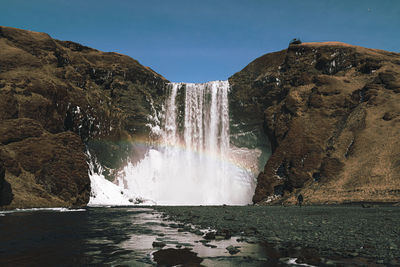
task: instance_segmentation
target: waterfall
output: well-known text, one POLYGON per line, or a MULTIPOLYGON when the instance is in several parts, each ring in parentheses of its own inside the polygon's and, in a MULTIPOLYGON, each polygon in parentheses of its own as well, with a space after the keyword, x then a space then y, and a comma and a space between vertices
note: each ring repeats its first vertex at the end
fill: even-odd
POLYGON ((140 199, 149 204, 155 203, 159 205, 217 205, 221 204, 242 205, 250 203, 254 192, 256 170, 250 166, 256 164, 259 153, 255 151, 240 149, 230 145, 229 124, 229 108, 228 101, 229 85, 228 81, 215 81, 201 84, 187 83, 172 83, 168 85, 163 117, 157 123, 154 127, 160 135, 159 142, 151 146, 143 159, 138 162, 130 162, 119 176, 116 181, 126 195, 132 199, 140 199))

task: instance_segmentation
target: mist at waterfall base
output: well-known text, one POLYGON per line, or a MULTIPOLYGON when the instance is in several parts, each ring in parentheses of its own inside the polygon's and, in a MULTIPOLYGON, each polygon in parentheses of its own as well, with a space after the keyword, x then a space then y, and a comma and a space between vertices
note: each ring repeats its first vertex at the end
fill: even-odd
POLYGON ((130 162, 117 177, 115 183, 111 183, 101 175, 95 173, 91 174, 92 190, 92 196, 88 205, 131 205, 139 199, 142 204, 173 205, 243 205, 251 203, 255 187, 255 174, 258 170, 257 161, 262 152, 256 149, 238 148, 230 144, 229 122, 229 106, 228 101, 229 85, 228 81, 217 81, 200 84, 184 83, 172 83, 167 87, 168 95, 163 110, 151 116, 149 125, 152 129, 152 134, 158 137, 159 142, 150 145, 144 158, 137 162, 130 162))

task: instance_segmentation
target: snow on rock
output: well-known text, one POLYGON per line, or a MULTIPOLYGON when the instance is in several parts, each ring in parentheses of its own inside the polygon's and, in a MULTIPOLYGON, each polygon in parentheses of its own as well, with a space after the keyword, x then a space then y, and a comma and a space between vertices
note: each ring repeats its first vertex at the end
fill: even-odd
POLYGON ((90 175, 91 185, 91 196, 89 201, 88 206, 106 206, 110 205, 114 206, 123 205, 133 205, 133 203, 128 200, 132 199, 128 195, 123 188, 109 181, 102 175, 94 173, 90 175))

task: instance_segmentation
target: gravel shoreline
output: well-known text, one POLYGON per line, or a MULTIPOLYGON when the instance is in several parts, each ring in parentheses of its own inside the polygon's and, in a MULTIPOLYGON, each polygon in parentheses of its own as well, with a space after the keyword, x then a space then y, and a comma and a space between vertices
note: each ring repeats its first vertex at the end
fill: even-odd
POLYGON ((357 263, 370 265, 372 264, 390 266, 400 266, 400 207, 385 205, 350 206, 336 205, 334 206, 292 206, 288 207, 278 206, 162 206, 154 208, 163 213, 167 219, 194 225, 199 229, 209 228, 222 232, 228 231, 230 235, 242 237, 243 241, 264 243, 274 247, 278 251, 288 250, 282 255, 287 255, 289 250, 300 250, 304 248, 308 248, 315 252, 311 263, 319 265, 335 265, 333 259, 343 262, 350 260, 349 265, 357 263))

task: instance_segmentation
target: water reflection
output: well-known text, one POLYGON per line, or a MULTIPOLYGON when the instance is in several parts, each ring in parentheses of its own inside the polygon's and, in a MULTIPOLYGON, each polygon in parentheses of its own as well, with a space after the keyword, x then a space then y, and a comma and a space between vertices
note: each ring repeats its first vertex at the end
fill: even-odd
POLYGON ((204 260, 200 264, 207 266, 231 266, 242 265, 255 266, 265 264, 266 256, 261 246, 244 242, 238 242, 235 237, 228 240, 213 240, 205 243, 199 232, 195 234, 186 225, 185 230, 179 225, 174 222, 163 221, 160 213, 148 208, 89 208, 85 211, 79 212, 62 212, 55 210, 30 211, 11 213, 7 213, 0 217, 0 265, 54 265, 61 266, 80 265, 100 265, 155 266, 152 254, 160 249, 152 246, 155 241, 165 245, 162 249, 173 248, 187 248, 196 253, 204 260), (239 247, 240 252, 231 256, 225 248, 231 245, 239 247))

